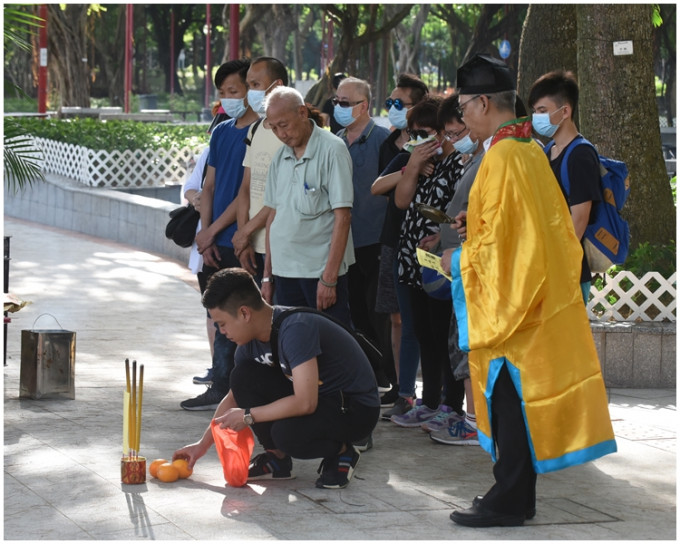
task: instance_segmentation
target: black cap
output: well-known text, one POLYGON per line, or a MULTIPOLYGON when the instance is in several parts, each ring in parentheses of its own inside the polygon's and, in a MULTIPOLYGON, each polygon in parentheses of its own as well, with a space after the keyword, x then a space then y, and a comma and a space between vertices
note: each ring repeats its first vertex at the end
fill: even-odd
POLYGON ((459 95, 485 94, 506 91, 516 90, 515 81, 510 69, 505 62, 487 55, 478 54, 457 70, 457 83, 459 95))
POLYGON ((347 74, 340 72, 333 74, 332 81, 332 85, 334 89, 337 89, 340 83, 343 79, 347 78, 347 74))

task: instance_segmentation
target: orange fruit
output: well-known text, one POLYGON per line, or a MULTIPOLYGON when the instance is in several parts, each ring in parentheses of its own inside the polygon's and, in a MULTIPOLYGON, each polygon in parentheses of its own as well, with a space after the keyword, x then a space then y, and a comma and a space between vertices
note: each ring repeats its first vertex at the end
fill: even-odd
POLYGON ((149 466, 149 473, 150 473, 152 477, 157 478, 157 471, 159 466, 164 463, 168 463, 169 461, 165 459, 155 459, 149 466))
POLYGON ((171 462, 178 470, 179 474, 179 478, 187 478, 192 475, 193 470, 188 467, 188 463, 186 459, 178 458, 171 462))
POLYGON ((157 474, 157 478, 163 482, 173 482, 179 479, 179 471, 176 466, 169 462, 158 465, 157 474))

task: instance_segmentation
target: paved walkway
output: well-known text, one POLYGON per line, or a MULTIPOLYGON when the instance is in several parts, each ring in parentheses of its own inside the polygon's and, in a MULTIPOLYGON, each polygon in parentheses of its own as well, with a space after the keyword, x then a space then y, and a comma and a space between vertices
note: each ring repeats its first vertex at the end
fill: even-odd
MULTIPOLYGON (((33 303, 12 316, 8 331, 8 354, 4 385, 4 539, 187 540, 317 539, 322 540, 473 540, 480 539, 565 540, 674 539, 676 535, 676 390, 610 390, 610 408, 620 452, 589 464, 538 477, 537 516, 521 528, 468 529, 454 525, 447 516, 454 508, 467 507, 474 496, 487 490, 492 482, 490 457, 478 447, 449 447, 435 444, 419 429, 401 429, 388 422, 380 422, 374 434, 375 448, 363 454, 350 487, 337 491, 315 489, 317 461, 295 461, 296 480, 261 483, 237 489, 225 486, 220 465, 213 449, 198 463, 192 478, 167 485, 151 478, 145 485, 127 486, 120 483, 124 358, 130 357, 145 365, 144 415, 140 452, 150 459, 170 456, 177 447, 197 439, 211 418, 208 412, 187 412, 179 409, 179 402, 202 391, 190 379, 210 365, 204 318, 194 280, 183 264, 106 241, 8 218, 3 225, 11 240, 10 292, 33 303), (19 400, 21 329, 32 329, 35 318, 44 313, 53 314, 64 328, 76 331, 76 400, 19 400)), ((35 328, 55 328, 50 316, 43 316, 35 328)))

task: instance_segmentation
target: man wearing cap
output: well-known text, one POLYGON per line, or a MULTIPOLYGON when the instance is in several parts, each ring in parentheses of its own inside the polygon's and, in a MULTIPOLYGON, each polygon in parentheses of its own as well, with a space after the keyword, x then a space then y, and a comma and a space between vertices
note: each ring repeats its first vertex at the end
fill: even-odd
POLYGON ((480 54, 457 70, 461 114, 474 139, 482 140, 486 152, 470 192, 467 214, 460 212, 456 219, 466 218, 466 241, 451 257, 452 293, 459 330, 459 345, 468 352, 480 445, 493 456, 495 483, 486 494, 475 498, 470 509, 453 511, 452 521, 470 527, 517 526, 535 515, 536 473, 544 473, 587 462, 616 451, 602 376, 579 285, 581 250, 567 207, 545 154, 531 136, 531 124, 527 118, 515 119, 515 83, 509 69, 502 61, 480 54))

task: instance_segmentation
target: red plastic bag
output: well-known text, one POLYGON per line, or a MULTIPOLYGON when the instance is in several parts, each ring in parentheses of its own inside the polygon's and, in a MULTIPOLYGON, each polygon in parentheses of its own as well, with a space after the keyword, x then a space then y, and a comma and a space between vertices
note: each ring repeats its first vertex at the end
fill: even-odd
POLYGON ((212 419, 211 427, 216 449, 223 468, 223 472, 225 479, 230 486, 235 487, 240 487, 246 484, 247 480, 249 465, 254 446, 254 440, 253 435, 249 427, 247 427, 238 432, 228 428, 220 428, 216 422, 212 419))

